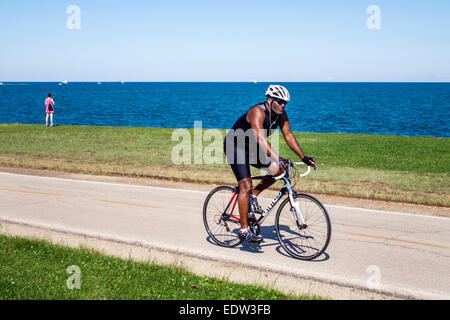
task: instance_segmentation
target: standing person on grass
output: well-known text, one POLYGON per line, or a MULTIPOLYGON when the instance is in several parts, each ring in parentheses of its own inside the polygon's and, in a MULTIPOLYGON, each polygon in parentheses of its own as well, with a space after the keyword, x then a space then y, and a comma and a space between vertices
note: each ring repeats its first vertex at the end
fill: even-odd
POLYGON ((256 196, 275 182, 274 180, 263 180, 253 189, 249 165, 259 168, 264 168, 272 175, 281 175, 287 166, 288 162, 277 154, 272 148, 266 138, 279 126, 287 144, 300 159, 309 166, 315 166, 315 159, 304 155, 302 149, 291 131, 290 123, 285 108, 290 99, 289 93, 285 87, 278 85, 270 85, 266 92, 266 101, 255 105, 239 118, 228 133, 224 143, 224 149, 228 163, 230 164, 239 186, 238 202, 241 226, 239 237, 249 242, 258 243, 263 240, 261 236, 255 234, 248 227, 248 219, 249 205, 260 211, 256 196))
POLYGON ((51 97, 51 93, 48 93, 48 96, 45 101, 46 111, 46 126, 48 126, 48 119, 50 114, 50 119, 51 125, 49 126, 53 127, 53 121, 54 107, 55 103, 53 99, 51 97))

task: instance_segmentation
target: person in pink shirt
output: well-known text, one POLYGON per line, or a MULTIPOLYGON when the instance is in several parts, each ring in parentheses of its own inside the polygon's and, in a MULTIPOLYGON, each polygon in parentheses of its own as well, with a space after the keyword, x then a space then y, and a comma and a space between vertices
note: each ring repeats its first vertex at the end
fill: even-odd
POLYGON ((55 105, 54 101, 51 97, 51 93, 48 93, 48 96, 45 101, 46 109, 46 126, 48 126, 48 119, 50 114, 50 119, 51 125, 49 126, 53 127, 53 123, 54 105, 55 105))

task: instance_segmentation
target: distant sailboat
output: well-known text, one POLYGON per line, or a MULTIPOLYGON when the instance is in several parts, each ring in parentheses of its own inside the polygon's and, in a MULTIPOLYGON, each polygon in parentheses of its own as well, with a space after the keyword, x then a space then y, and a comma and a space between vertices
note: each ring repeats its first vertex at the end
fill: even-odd
POLYGON ((4 84, 0 82, 0 85, 2 85, 4 84))
POLYGON ((98 85, 101 85, 101 82, 97 82, 98 85))
POLYGON ((120 81, 122 85, 123 84, 126 83, 122 80, 120 81))
POLYGON ((59 83, 57 84, 61 86, 62 84, 63 83, 59 83))
POLYGON ((66 84, 69 82, 66 80, 65 80, 61 83, 66 84))
POLYGON ((257 81, 256 80, 252 81, 256 84, 257 84, 257 81))

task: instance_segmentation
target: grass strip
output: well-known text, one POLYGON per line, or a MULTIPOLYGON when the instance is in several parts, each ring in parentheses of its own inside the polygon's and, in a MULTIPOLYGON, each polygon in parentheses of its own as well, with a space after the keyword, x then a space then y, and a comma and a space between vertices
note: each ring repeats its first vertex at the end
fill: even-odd
POLYGON ((35 300, 76 299, 89 300, 93 299, 122 300, 182 300, 186 299, 203 300, 241 300, 262 299, 273 300, 306 299, 319 300, 314 296, 289 296, 271 288, 265 288, 254 285, 245 285, 235 284, 228 281, 194 275, 179 267, 170 267, 147 263, 137 262, 110 257, 88 249, 74 249, 61 246, 52 245, 44 241, 19 238, 0 235, 0 299, 6 300, 19 299, 35 300), (75 288, 77 284, 73 277, 75 271, 68 269, 71 266, 78 266, 80 273, 79 289, 75 288))
MULTIPOLYGON (((195 164, 194 142, 196 135, 193 129, 184 130, 190 143, 190 164, 174 164, 173 158, 174 151, 184 140, 171 138, 175 129, 139 127, 60 126, 49 128, 41 125, 0 124, 0 165, 5 166, 53 170, 80 173, 150 177, 186 180, 210 183, 237 183, 223 156, 218 156, 219 162, 195 164)), ((306 155, 315 156, 319 162, 319 171, 298 182, 297 187, 299 191, 355 196, 375 199, 394 200, 433 205, 450 206, 450 138, 389 136, 346 134, 334 134, 294 133, 306 155)), ((204 163, 208 154, 212 160, 222 150, 222 138, 225 134, 225 130, 202 130, 202 159, 204 163)), ((280 154, 285 157, 298 160, 280 136, 280 154)), ((252 172, 258 174, 257 169, 252 172)))

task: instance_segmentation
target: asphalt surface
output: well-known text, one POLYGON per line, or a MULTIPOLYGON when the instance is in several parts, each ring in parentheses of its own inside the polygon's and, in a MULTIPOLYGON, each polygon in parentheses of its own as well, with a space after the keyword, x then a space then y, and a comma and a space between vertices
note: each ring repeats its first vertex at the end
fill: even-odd
MULTIPOLYGON (((17 223, 107 239, 148 245, 157 248, 175 251, 206 259, 225 261, 296 276, 364 289, 393 294, 400 297, 426 299, 450 299, 450 218, 329 205, 325 205, 330 215, 333 231, 329 247, 323 255, 313 261, 302 261, 290 257, 278 243, 273 225, 276 207, 261 228, 265 241, 259 246, 244 244, 234 248, 222 248, 212 243, 203 226, 202 209, 207 192, 201 191, 87 181, 15 174, 0 172, 0 221, 17 223)), ((265 205, 272 199, 261 199, 260 204, 265 205)))

